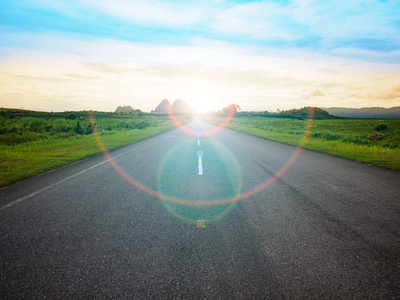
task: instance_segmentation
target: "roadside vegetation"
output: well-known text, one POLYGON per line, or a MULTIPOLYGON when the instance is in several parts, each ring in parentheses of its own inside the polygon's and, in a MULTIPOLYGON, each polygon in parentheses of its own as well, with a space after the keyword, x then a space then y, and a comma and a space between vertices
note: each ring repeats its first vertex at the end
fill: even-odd
MULTIPOLYGON (((136 110, 128 113, 93 112, 92 120, 87 111, 54 113, 14 110, 0 108, 0 187, 13 183, 97 154, 101 152, 95 138, 94 128, 108 151, 125 145, 139 141, 174 128, 168 115, 153 115, 136 110)), ((304 148, 311 149, 400 171, 400 120, 392 119, 381 120, 375 119, 351 119, 334 117, 322 109, 314 108, 314 119, 309 121, 310 107, 273 113, 265 112, 239 112, 240 107, 235 105, 236 116, 228 123, 228 128, 283 143, 298 146, 305 135, 307 126, 310 124, 304 148)), ((221 124, 231 107, 228 107, 205 119, 212 123, 221 124)), ((180 116, 182 124, 189 122, 191 118, 180 116)))
MULTIPOLYGON (((308 135, 304 145, 305 148, 331 154, 350 159, 357 160, 400 171, 400 120, 396 119, 353 119, 333 117, 321 109, 314 109, 315 114, 312 121, 308 121, 310 106, 296 110, 282 111, 275 113, 258 113, 238 112, 228 125, 228 128, 272 140, 292 145, 298 146, 303 138, 308 124, 310 124, 308 135)), ((213 117, 207 120, 215 124, 222 123, 223 117, 217 113, 213 117)))
MULTIPOLYGON (((79 160, 92 156, 101 152, 95 138, 95 129, 105 147, 109 150, 139 141, 174 128, 168 116, 162 115, 153 115, 136 111, 129 113, 117 113, 93 112, 93 119, 90 120, 88 111, 74 112, 52 113, 16 110, 0 108, 0 186, 5 186, 20 180, 25 179, 79 160)), ((183 117, 182 122, 187 122, 189 119, 183 117)))

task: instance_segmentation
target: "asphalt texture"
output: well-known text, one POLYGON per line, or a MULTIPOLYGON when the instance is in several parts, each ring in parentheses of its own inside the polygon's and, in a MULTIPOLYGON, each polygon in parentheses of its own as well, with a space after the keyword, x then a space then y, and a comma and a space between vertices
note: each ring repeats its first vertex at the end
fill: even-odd
MULTIPOLYGON (((251 192, 280 172, 296 151, 296 148, 226 129, 209 136, 203 134, 191 136, 177 129, 110 152, 113 160, 123 171, 125 179, 103 154, 15 184, 0 190, 0 299, 269 299, 400 299, 400 173, 311 151, 303 150, 290 168, 270 185, 256 193, 251 192), (162 200, 134 186, 133 182, 141 184, 150 190, 175 199, 173 203, 162 200), (223 199, 236 199, 240 201, 209 205, 223 199), (200 162, 203 173, 199 175, 200 162), (248 197, 240 198, 246 192, 248 197)), ((195 132, 207 132, 212 126, 199 120, 187 125, 195 132)))

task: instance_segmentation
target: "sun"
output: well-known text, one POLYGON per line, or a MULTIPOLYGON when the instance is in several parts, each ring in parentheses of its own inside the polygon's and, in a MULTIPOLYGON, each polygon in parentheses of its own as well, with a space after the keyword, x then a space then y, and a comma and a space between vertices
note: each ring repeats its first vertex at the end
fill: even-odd
POLYGON ((212 106, 210 100, 205 96, 206 97, 202 97, 191 99, 190 102, 191 106, 197 114, 203 114, 211 111, 212 110, 212 106))
POLYGON ((222 108, 219 104, 219 93, 217 89, 209 87, 197 88, 192 90, 188 96, 187 101, 193 109, 197 114, 203 114, 212 111, 218 110, 222 108))

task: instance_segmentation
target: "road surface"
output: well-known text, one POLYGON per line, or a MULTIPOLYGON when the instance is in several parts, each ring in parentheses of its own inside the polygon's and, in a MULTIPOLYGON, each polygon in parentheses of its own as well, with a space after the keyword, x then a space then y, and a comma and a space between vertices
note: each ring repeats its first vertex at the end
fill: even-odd
MULTIPOLYGON (((292 166, 273 183, 255 194, 255 189, 279 173, 295 152, 297 148, 225 129, 214 135, 188 135, 177 129, 111 152, 116 168, 102 154, 13 185, 0 190, 0 299, 36 298, 65 299, 95 298, 100 299, 274 299, 379 299, 400 298, 400 173, 315 152, 303 150, 292 166), (155 191, 175 202, 162 201, 154 196, 155 191), (145 186, 150 193, 135 187, 133 183, 145 186), (237 202, 215 202, 236 197, 237 202)), ((196 132, 205 132, 213 126, 197 121, 187 125, 196 132)))

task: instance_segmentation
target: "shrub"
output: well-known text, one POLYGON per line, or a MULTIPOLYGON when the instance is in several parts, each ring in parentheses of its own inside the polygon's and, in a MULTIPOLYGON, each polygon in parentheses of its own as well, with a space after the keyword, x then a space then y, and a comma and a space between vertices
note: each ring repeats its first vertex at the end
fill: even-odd
POLYGON ((73 120, 77 119, 78 116, 76 114, 72 113, 65 117, 66 120, 73 120))
POLYGON ((374 129, 376 131, 380 131, 385 130, 389 127, 385 124, 381 124, 377 125, 374 129))
POLYGON ((78 121, 76 126, 75 131, 77 134, 83 134, 83 128, 81 126, 79 121, 78 121))

